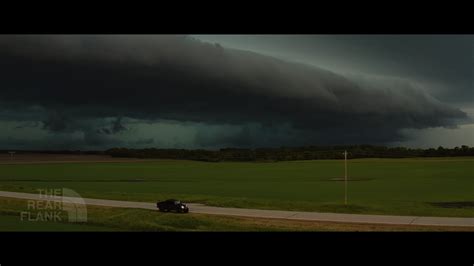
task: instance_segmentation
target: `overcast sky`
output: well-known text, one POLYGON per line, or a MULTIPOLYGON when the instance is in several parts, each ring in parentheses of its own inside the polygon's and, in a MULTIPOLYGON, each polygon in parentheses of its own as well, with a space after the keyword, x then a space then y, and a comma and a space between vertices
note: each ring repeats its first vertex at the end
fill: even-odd
POLYGON ((81 149, 96 150, 117 147, 208 148, 356 144, 401 145, 413 147, 425 147, 474 145, 474 36, 441 35, 212 35, 177 36, 152 35, 1 35, 0 43, 0 149, 81 149))

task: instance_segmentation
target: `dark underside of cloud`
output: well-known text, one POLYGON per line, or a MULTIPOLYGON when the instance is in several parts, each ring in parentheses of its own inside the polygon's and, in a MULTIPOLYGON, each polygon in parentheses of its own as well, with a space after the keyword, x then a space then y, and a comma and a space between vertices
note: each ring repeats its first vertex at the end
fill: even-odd
POLYGON ((384 143, 400 140, 399 130, 404 128, 453 127, 458 119, 463 119, 467 114, 442 103, 408 81, 343 76, 320 68, 284 61, 250 52, 230 49, 181 36, 0 36, 0 120, 41 120, 44 128, 52 132, 85 132, 93 145, 100 146, 107 136, 126 130, 121 117, 150 121, 163 119, 185 122, 196 122, 208 125, 233 125, 242 127, 230 134, 198 132, 195 141, 198 146, 234 145, 239 146, 327 144, 334 143, 384 143), (99 124, 94 120, 115 117, 109 124, 99 124))

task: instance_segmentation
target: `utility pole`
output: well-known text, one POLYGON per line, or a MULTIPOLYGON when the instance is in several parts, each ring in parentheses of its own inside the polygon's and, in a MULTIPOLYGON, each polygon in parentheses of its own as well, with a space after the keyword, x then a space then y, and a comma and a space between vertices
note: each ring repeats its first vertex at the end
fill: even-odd
POLYGON ((345 199, 344 204, 347 205, 347 151, 345 150, 343 154, 344 154, 345 174, 345 180, 344 178, 345 186, 345 199))

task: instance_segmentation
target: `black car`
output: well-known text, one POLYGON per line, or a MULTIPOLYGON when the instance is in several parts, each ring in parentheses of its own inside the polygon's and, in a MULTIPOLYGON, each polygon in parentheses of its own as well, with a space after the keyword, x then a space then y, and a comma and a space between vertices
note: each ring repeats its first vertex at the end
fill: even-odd
POLYGON ((164 212, 175 211, 179 213, 188 213, 189 211, 189 209, 186 204, 185 204, 178 200, 170 199, 165 201, 159 202, 157 202, 157 207, 160 211, 164 212))

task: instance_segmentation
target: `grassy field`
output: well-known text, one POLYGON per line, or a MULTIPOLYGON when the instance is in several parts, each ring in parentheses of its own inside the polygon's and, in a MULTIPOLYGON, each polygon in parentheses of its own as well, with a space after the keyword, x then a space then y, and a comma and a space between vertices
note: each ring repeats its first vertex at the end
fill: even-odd
POLYGON ((55 222, 51 221, 39 222, 20 220, 19 214, 17 215, 0 215, 0 231, 3 232, 13 231, 16 232, 52 232, 50 231, 59 232, 74 232, 78 231, 80 232, 89 231, 93 232, 108 231, 117 231, 116 228, 97 226, 93 226, 85 224, 63 223, 55 222))
POLYGON ((73 189, 84 197, 141 201, 148 201, 152 202, 169 198, 177 198, 190 202, 198 202, 216 206, 334 212, 409 215, 474 217, 474 158, 455 158, 371 159, 349 160, 349 205, 343 206, 344 192, 343 182, 333 180, 343 176, 343 161, 337 160, 299 161, 263 163, 247 163, 229 162, 211 163, 191 161, 175 161, 169 160, 134 162, 106 162, 98 163, 88 162, 80 163, 0 164, 0 190, 37 193, 37 189, 54 188, 66 188, 73 189))
POLYGON ((245 231, 370 231, 450 231, 473 232, 474 228, 423 226, 399 225, 355 224, 343 223, 299 221, 292 221, 273 219, 263 219, 217 216, 198 214, 183 214, 163 213, 156 211, 136 209, 129 209, 88 206, 88 223, 69 223, 65 213, 61 214, 62 221, 21 221, 21 212, 28 211, 28 204, 26 200, 5 198, 0 197, 0 232, 9 231, 25 231, 29 232, 44 231, 157 231, 245 231))

